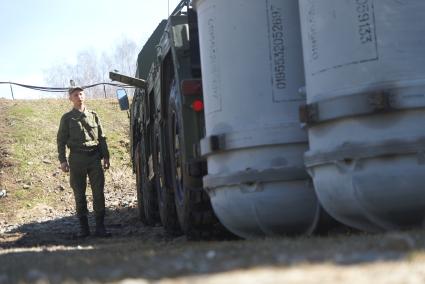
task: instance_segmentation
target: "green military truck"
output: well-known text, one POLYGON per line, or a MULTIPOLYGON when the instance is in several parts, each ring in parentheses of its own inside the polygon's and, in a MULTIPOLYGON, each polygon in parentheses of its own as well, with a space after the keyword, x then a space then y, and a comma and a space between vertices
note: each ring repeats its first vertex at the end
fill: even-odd
MULTIPOLYGON (((198 35, 196 14, 192 8, 190 1, 182 1, 167 20, 161 22, 148 40, 138 56, 136 78, 110 72, 110 79, 136 87, 130 109, 130 125, 131 157, 137 183, 137 195, 140 218, 147 225, 155 225, 161 223, 166 232, 173 234, 184 233, 188 237, 194 239, 211 236, 223 230, 212 209, 208 195, 203 189, 202 178, 206 173, 206 161, 199 156, 199 140, 205 136, 205 130, 198 35)), ((128 108, 128 99, 123 90, 119 90, 118 95, 124 109, 128 108)))

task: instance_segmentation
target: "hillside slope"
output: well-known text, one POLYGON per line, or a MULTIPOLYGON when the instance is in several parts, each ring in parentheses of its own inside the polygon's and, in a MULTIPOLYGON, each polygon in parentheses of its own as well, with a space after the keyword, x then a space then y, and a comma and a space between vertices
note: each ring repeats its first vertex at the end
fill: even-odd
MULTIPOLYGON (((74 211, 74 203, 72 191, 69 185, 69 175, 61 172, 57 158, 56 135, 60 119, 63 114, 72 108, 69 100, 38 100, 18 101, 0 100, 0 190, 6 191, 7 196, 0 199, 0 224, 5 229, 8 224, 20 224, 38 220, 41 215, 47 218, 60 214, 72 215, 74 211)), ((125 196, 130 196, 130 200, 134 200, 135 194, 133 194, 135 182, 128 152, 128 125, 129 121, 126 112, 121 112, 115 100, 104 99, 100 100, 91 100, 87 102, 88 108, 95 110, 99 113, 107 136, 111 154, 111 169, 106 172, 106 202, 108 207, 117 208, 125 196)), ((91 196, 89 188, 87 192, 90 200, 91 196)), ((124 203, 129 203, 127 198, 124 203)))

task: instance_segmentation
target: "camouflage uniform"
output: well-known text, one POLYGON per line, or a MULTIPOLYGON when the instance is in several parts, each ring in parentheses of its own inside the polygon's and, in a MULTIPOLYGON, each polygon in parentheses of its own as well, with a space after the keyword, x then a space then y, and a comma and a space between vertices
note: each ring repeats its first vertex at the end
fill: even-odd
POLYGON ((109 159, 109 153, 105 137, 98 115, 93 111, 85 109, 83 113, 75 109, 75 108, 62 116, 57 136, 57 143, 60 163, 66 162, 66 154, 65 145, 70 149, 69 161, 70 175, 70 184, 73 190, 76 204, 77 217, 86 217, 88 212, 87 207, 86 197, 87 175, 91 185, 93 197, 93 208, 96 216, 96 220, 101 219, 103 224, 103 219, 105 212, 104 187, 105 178, 101 162, 102 158, 109 159))

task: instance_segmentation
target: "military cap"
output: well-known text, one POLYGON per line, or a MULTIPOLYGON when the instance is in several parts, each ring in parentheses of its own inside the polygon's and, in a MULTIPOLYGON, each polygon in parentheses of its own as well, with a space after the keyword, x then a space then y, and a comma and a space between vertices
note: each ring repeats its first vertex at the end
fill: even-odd
POLYGON ((72 86, 74 87, 70 87, 68 91, 69 95, 71 95, 74 91, 78 90, 80 91, 84 91, 84 89, 82 87, 78 86, 72 86))

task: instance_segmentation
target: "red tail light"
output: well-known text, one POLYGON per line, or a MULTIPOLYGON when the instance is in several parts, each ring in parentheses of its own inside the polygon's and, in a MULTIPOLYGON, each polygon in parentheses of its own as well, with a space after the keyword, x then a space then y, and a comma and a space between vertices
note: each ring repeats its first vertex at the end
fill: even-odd
POLYGON ((198 79, 193 79, 189 80, 183 80, 181 84, 181 86, 182 94, 185 96, 200 95, 202 94, 202 81, 198 79))
POLYGON ((191 106, 194 111, 196 112, 200 112, 204 110, 204 105, 202 101, 200 100, 195 100, 192 104, 191 106))

